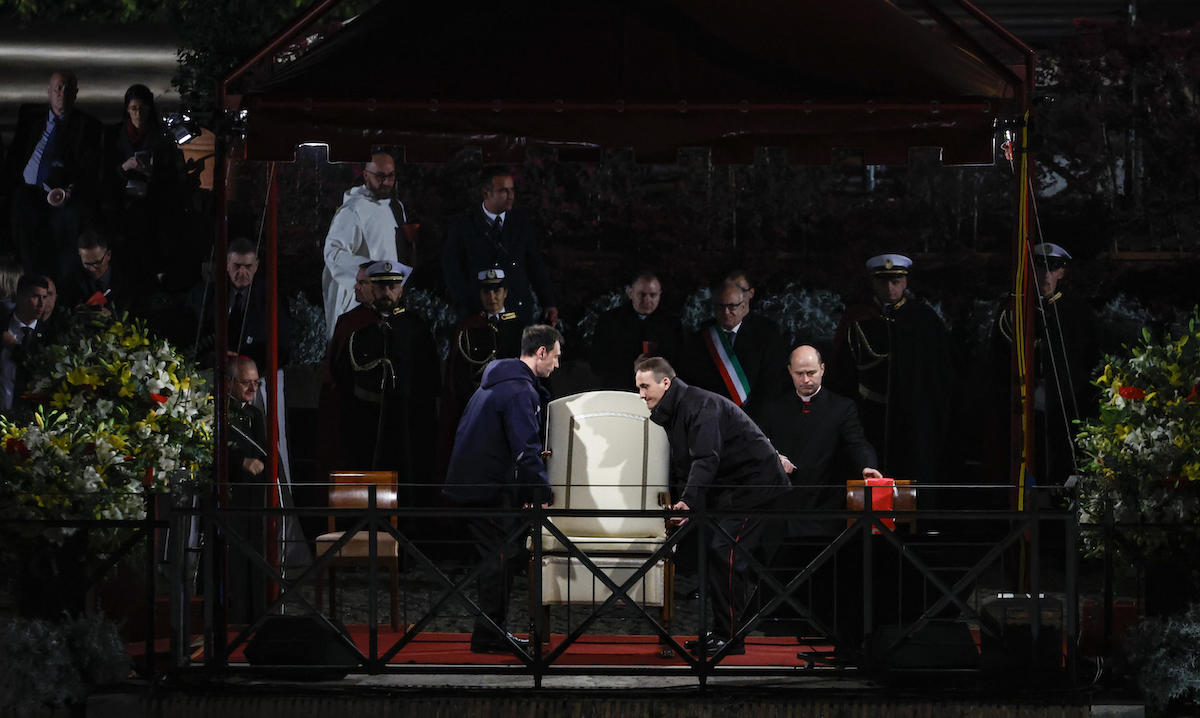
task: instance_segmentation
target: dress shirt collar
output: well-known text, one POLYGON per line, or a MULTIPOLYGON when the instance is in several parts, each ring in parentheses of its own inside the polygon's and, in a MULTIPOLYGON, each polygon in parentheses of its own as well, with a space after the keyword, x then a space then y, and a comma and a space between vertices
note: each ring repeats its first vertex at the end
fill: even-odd
POLYGON ((502 224, 507 221, 506 212, 502 212, 497 215, 487 210, 486 206, 481 204, 481 208, 487 220, 489 225, 493 223, 497 217, 500 217, 502 224))
POLYGON ((818 387, 818 389, 811 395, 806 397, 801 395, 797 393, 797 397, 804 403, 807 404, 811 402, 819 393, 822 387, 818 387))

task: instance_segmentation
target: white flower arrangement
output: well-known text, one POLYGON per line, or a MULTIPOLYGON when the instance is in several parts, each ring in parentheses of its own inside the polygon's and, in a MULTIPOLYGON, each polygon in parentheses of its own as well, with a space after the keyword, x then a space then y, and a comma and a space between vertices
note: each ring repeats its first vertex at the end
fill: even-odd
MULTIPOLYGON (((9 514, 22 518, 65 520, 92 519, 139 519, 144 517, 143 487, 165 492, 170 480, 197 480, 206 475, 213 451, 213 399, 195 367, 168 343, 149 334, 142 322, 91 317, 79 320, 56 343, 40 348, 28 361, 33 373, 29 391, 38 408, 24 422, 13 416, 0 417, 0 497, 9 507, 9 514)), ((46 536, 58 544, 71 531, 51 531, 46 536)))

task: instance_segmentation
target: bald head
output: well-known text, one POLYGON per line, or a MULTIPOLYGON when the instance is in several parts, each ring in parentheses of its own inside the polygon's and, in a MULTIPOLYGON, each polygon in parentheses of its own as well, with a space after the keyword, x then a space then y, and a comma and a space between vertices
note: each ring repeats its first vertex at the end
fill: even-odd
POLYGON ((798 396, 809 397, 815 395, 821 386, 824 371, 824 367, 820 353, 816 348, 809 345, 801 345, 792 352, 789 359, 788 370, 798 396))

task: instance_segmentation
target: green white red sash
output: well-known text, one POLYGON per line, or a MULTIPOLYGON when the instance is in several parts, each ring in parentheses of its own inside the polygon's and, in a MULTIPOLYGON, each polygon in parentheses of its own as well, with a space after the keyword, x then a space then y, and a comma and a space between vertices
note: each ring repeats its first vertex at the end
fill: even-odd
POLYGON ((731 344, 727 343, 724 333, 719 330, 717 326, 713 324, 704 335, 707 347, 730 396, 731 400, 739 406, 743 405, 750 395, 750 384, 739 362, 731 344))

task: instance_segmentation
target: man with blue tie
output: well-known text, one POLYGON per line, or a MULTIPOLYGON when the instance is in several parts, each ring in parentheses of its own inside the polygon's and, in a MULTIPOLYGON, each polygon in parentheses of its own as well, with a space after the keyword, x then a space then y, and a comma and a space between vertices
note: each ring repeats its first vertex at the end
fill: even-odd
POLYGON ((44 105, 25 105, 20 108, 16 132, 8 152, 3 181, 11 197, 12 243, 26 273, 35 272, 60 278, 75 262, 75 241, 91 218, 97 182, 101 127, 98 121, 74 107, 79 85, 73 72, 59 70, 52 73, 47 89, 48 103, 44 105))

